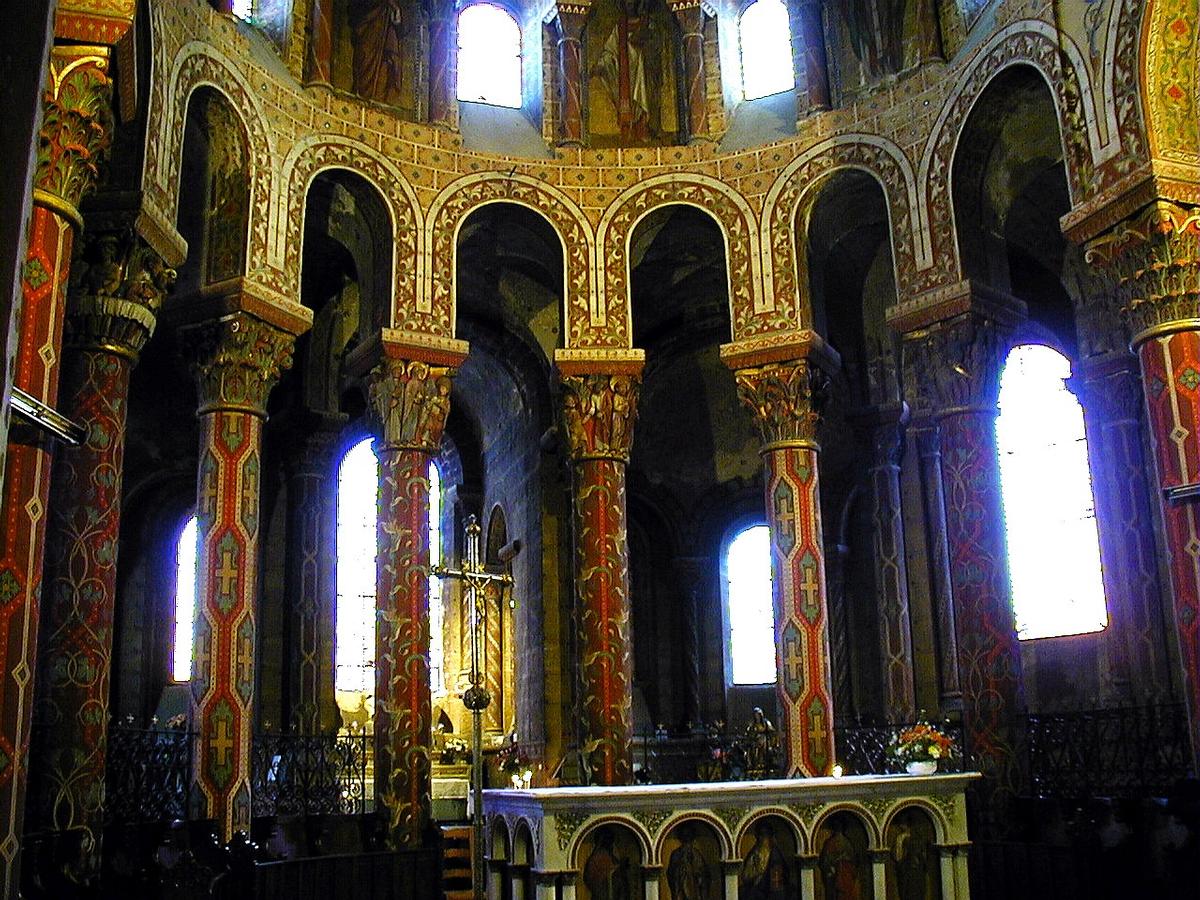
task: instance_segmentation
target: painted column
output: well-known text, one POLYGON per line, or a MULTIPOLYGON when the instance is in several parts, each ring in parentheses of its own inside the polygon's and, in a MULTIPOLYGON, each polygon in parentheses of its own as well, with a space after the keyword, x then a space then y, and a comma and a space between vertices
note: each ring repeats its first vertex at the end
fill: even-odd
MULTIPOLYGON (((28 230, 28 247, 21 278, 22 297, 12 384, 52 407, 58 400, 59 362, 74 230, 82 226, 77 204, 92 188, 111 139, 110 82, 107 49, 65 45, 52 50, 33 193, 34 208, 28 230)), ((15 419, 10 429, 0 508, 3 514, 0 526, 0 866, 0 895, 16 896, 19 873, 19 841, 24 829, 24 810, 46 522, 50 482, 52 443, 48 437, 15 419)))
POLYGON ((86 830, 84 869, 89 875, 98 873, 103 817, 105 763, 127 399, 131 371, 155 327, 156 315, 176 275, 138 236, 131 231, 90 233, 83 255, 76 259, 77 272, 67 309, 62 377, 63 414, 87 430, 82 445, 58 447, 54 462, 45 557, 45 575, 31 763, 30 829, 40 831, 86 830))
MULTIPOLYGON (((249 832, 251 815, 250 755, 254 714, 256 616, 260 527, 260 491, 262 436, 268 394, 283 369, 290 366, 295 335, 308 324, 279 315, 272 322, 242 309, 180 329, 180 343, 191 355, 198 391, 199 445, 197 493, 198 541, 198 597, 194 636, 191 725, 199 733, 194 754, 194 817, 215 819, 220 836, 227 841, 238 831, 249 832)), ((234 302, 249 305, 248 297, 234 302)))
POLYGON ((449 409, 451 380, 464 354, 439 353, 385 343, 376 351, 369 377, 371 407, 379 423, 377 451, 380 467, 377 545, 375 688, 375 795, 387 810, 389 840, 395 848, 419 846, 426 836, 431 813, 431 708, 429 654, 429 463, 438 450, 449 409))
POLYGON ((792 42, 793 58, 797 86, 796 95, 798 117, 802 118, 812 113, 831 108, 831 97, 820 0, 789 0, 788 5, 792 42))
POLYGON ((709 139, 706 81, 704 59, 704 13, 700 0, 678 0, 669 5, 680 27, 682 36, 682 58, 685 87, 685 99, 689 142, 694 143, 709 139))
POLYGON ((301 734, 325 733, 339 725, 334 694, 334 639, 336 592, 334 559, 336 552, 336 471, 333 453, 337 447, 337 432, 319 429, 300 442, 300 449, 286 464, 288 475, 288 536, 286 549, 285 594, 290 604, 288 630, 289 723, 301 734))
POLYGON ((869 429, 873 453, 872 463, 868 471, 872 488, 873 541, 880 620, 881 655, 885 710, 895 720, 905 722, 915 719, 916 707, 907 574, 900 492, 900 458, 902 443, 902 429, 908 418, 907 407, 901 402, 881 407, 869 414, 864 423, 869 429))
POLYGON ((939 652, 939 692, 943 712, 961 708, 962 696, 959 674, 958 649, 946 522, 945 502, 943 484, 940 429, 935 419, 928 418, 909 431, 915 441, 919 458, 926 540, 929 563, 929 581, 939 652))
POLYGON ((426 0, 430 42, 428 123, 453 128, 457 120, 455 73, 456 35, 456 24, 454 4, 443 0, 426 0))
POLYGON ((1079 365, 1077 380, 1084 412, 1106 598, 1110 623, 1104 637, 1106 663, 1105 690, 1111 705, 1163 701, 1170 693, 1160 586, 1152 512, 1151 476, 1143 450, 1141 429, 1145 410, 1137 358, 1120 351, 1108 355, 1091 357, 1079 365))
POLYGON ((566 146, 582 146, 584 138, 583 119, 583 58, 582 35, 589 7, 583 3, 571 5, 559 3, 554 21, 559 58, 560 107, 560 144, 566 146))
POLYGON ((785 773, 790 777, 827 775, 834 761, 833 701, 819 485, 817 431, 829 377, 808 358, 735 369, 739 397, 755 414, 763 442, 762 454, 765 471, 765 505, 771 532, 773 602, 775 619, 777 686, 785 748, 785 773))
POLYGON ((573 466, 575 546, 574 580, 581 613, 581 658, 585 722, 584 747, 594 784, 620 785, 632 783, 632 671, 625 475, 633 436, 642 361, 631 359, 621 370, 606 373, 584 372, 560 359, 558 365, 561 380, 563 425, 573 466))
POLYGON ((310 23, 311 27, 307 79, 308 83, 332 84, 333 32, 333 0, 312 0, 310 23))
POLYGON ((1023 710, 1020 653, 1012 607, 995 427, 1000 375, 1009 347, 1009 331, 981 315, 968 311, 921 334, 925 354, 922 369, 928 380, 941 431, 942 474, 958 654, 966 749, 984 779, 979 789, 983 825, 998 820, 1019 790, 1019 774, 1014 720, 1023 710))
POLYGON ((1200 293, 1200 208, 1159 200, 1088 244, 1087 261, 1107 272, 1116 283, 1118 300, 1141 365, 1141 377, 1160 489, 1174 599, 1174 620, 1183 669, 1182 681, 1188 706, 1193 758, 1200 763, 1200 497, 1172 497, 1173 490, 1200 484, 1200 317, 1196 314, 1200 293))

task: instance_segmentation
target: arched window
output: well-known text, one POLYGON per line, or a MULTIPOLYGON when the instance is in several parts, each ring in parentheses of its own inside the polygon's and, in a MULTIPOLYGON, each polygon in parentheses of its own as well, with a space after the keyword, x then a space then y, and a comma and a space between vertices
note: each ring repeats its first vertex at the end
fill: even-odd
MULTIPOLYGON (((337 690, 374 694, 375 660, 377 506, 379 483, 379 467, 372 440, 367 438, 352 446, 344 455, 338 470, 335 685, 337 690)), ((430 578, 431 688, 436 693, 442 690, 442 591, 440 579, 430 578)), ((440 474, 435 463, 431 462, 429 470, 430 490, 430 563, 435 566, 441 562, 441 497, 440 474)))
POLYGON ((1102 581, 1098 538, 1081 405, 1063 381, 1070 375, 1070 363, 1061 353, 1044 345, 1024 344, 1011 349, 1001 377, 998 416, 996 426, 1014 611, 1019 638, 1027 639, 1093 632, 1105 628, 1108 620, 1102 581))
POLYGON ((756 0, 743 11, 739 20, 739 35, 741 51, 743 94, 745 99, 751 100, 793 89, 795 85, 788 14, 783 0, 756 0))
POLYGON ((256 0, 233 0, 231 13, 239 18, 249 21, 255 15, 256 0))
POLYGON ((176 543, 176 583, 174 608, 172 664, 172 680, 179 682, 190 681, 192 668, 195 612, 198 599, 197 580, 198 550, 198 519, 193 514, 185 523, 181 530, 176 543))
POLYGON ((463 9, 458 18, 457 97, 461 100, 515 108, 522 106, 521 30, 515 19, 501 7, 487 3, 477 3, 463 9))
POLYGON ((756 524, 737 531, 725 546, 722 571, 728 633, 727 640, 730 656, 729 670, 731 683, 737 685, 756 685, 773 683, 776 679, 775 649, 770 546, 770 531, 766 525, 756 524))

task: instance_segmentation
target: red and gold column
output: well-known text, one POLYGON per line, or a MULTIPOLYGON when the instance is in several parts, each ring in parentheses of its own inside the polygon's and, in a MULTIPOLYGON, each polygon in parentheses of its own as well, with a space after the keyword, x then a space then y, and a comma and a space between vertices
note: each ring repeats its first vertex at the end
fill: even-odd
POLYGON ((583 57, 582 36, 589 6, 585 3, 570 4, 559 3, 556 8, 555 25, 559 58, 560 108, 560 144, 568 146, 582 146, 584 138, 583 129, 583 57))
POLYGON ((940 430, 943 489, 965 737, 972 764, 985 776, 980 791, 985 824, 1017 795, 1020 776, 1014 723, 1023 710, 1020 653, 1012 607, 995 425, 1000 375, 1009 349, 1011 330, 977 313, 968 312, 906 336, 906 355, 916 352, 940 430))
POLYGON ((700 0, 675 0, 670 7, 681 29, 683 70, 685 85, 684 94, 687 118, 687 132, 690 143, 705 140, 709 137, 707 98, 704 57, 704 12, 700 0))
POLYGON ((775 619, 777 689, 785 754, 785 774, 790 777, 828 775, 834 763, 833 699, 824 552, 820 505, 817 431, 828 382, 827 371, 838 363, 833 352, 814 343, 792 358, 745 366, 736 354, 722 352, 727 365, 734 366, 739 398, 754 412, 763 442, 762 454, 765 471, 765 505, 771 532, 772 566, 772 595, 775 619))
MULTIPOLYGON (((28 232, 28 250, 21 278, 22 296, 13 384, 49 406, 57 403, 62 334, 74 229, 83 225, 77 206, 94 185, 101 160, 111 141, 109 48, 64 45, 52 51, 33 194, 34 209, 28 232)), ((0 528, 0 859, 4 896, 17 895, 19 839, 23 826, 38 621, 51 468, 51 443, 46 436, 16 423, 10 431, 0 508, 4 514, 0 528)))
POLYGON ((241 296, 227 313, 180 329, 180 344, 191 352, 198 387, 200 432, 197 495, 198 539, 198 605, 195 622, 192 679, 192 727, 198 734, 195 756, 193 804, 196 817, 214 819, 224 841, 238 831, 249 831, 251 815, 250 754, 252 737, 260 517, 259 509, 263 430, 268 395, 282 370, 290 365, 295 336, 310 323, 241 296))
POLYGON ((449 408, 452 377, 465 352, 394 344, 384 340, 379 346, 367 345, 357 359, 368 361, 371 406, 379 424, 380 489, 378 498, 377 613, 375 669, 375 792, 387 811, 389 840, 395 848, 419 846, 425 838, 431 811, 431 703, 429 657, 429 464, 439 448, 449 408))
POLYGON ((1200 497, 1191 491, 1200 484, 1200 208, 1159 199, 1088 244, 1087 260, 1110 275, 1141 366, 1141 377, 1162 500, 1174 602, 1174 617, 1189 715, 1193 758, 1200 762, 1200 497))
POLYGON ((82 445, 60 447, 56 454, 49 512, 31 768, 31 831, 85 830, 89 835, 85 865, 90 873, 97 871, 103 818, 105 761, 127 400, 130 374, 140 352, 154 331, 157 313, 174 280, 174 271, 133 230, 90 233, 83 253, 75 261, 84 271, 74 282, 65 322, 62 413, 87 430, 82 445))
POLYGON ((643 361, 640 352, 631 352, 623 361, 607 360, 601 373, 597 361, 567 359, 561 351, 556 361, 560 376, 563 425, 573 466, 575 545, 575 585, 581 617, 581 658, 585 727, 584 748, 594 784, 621 785, 632 783, 632 659, 625 477, 632 441, 643 361))

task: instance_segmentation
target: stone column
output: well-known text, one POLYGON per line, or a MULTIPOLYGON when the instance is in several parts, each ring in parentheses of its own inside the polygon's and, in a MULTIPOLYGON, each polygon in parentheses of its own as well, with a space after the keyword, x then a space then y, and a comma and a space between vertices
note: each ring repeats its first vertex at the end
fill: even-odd
POLYGON ((1137 358, 1119 350, 1109 355, 1089 357, 1079 365, 1075 381, 1083 405, 1109 623, 1104 636, 1106 664, 1105 691, 1112 705, 1162 701, 1170 692, 1160 588, 1151 501, 1150 469, 1144 455, 1141 429, 1145 410, 1137 358))
POLYGON ((260 490, 262 439, 267 397, 282 370, 290 366, 295 336, 310 323, 245 297, 237 297, 224 306, 230 312, 181 327, 179 341, 190 354, 197 384, 200 440, 197 491, 198 543, 198 601, 194 629, 191 725, 199 733, 194 754, 194 816, 216 820, 218 832, 226 842, 238 831, 249 832, 251 815, 250 757, 254 712, 256 616, 260 530, 260 490))
POLYGON ((936 419, 926 418, 908 431, 915 439, 919 460, 928 553, 931 598, 939 651, 939 692, 943 711, 961 708, 962 692, 960 684, 957 639, 944 498, 940 430, 936 419))
MULTIPOLYGON (((22 297, 12 384, 52 407, 58 401, 59 363, 74 231, 83 225, 77 205, 92 188, 112 136, 108 51, 92 47, 60 46, 52 50, 33 192, 34 209, 28 229, 28 246, 21 278, 22 297)), ((0 867, 0 894, 17 895, 19 844, 23 828, 34 675, 53 442, 46 435, 14 418, 9 434, 0 508, 5 512, 0 527, 0 867)))
POLYGON ((794 68, 796 73, 797 87, 796 97, 798 118, 802 118, 813 113, 831 108, 830 85, 824 38, 820 0, 790 0, 787 4, 790 22, 794 68))
POLYGON ((969 311, 910 336, 907 352, 919 352, 926 390, 938 415, 942 444, 942 475, 963 707, 965 740, 974 766, 985 775, 980 791, 984 824, 1003 811, 1019 790, 1019 773, 1014 722, 1023 709, 1020 653, 1012 607, 995 427, 1000 376, 1010 344, 1012 330, 980 312, 969 311))
POLYGON ((426 0, 425 5, 428 17, 429 37, 429 82, 428 123, 453 128, 457 122, 456 89, 454 74, 456 68, 454 58, 456 51, 456 21, 454 4, 445 0, 426 0))
POLYGON ((888 715, 898 721, 906 722, 915 719, 916 708, 911 629, 909 614, 908 582, 900 494, 900 460, 902 444, 902 429, 908 418, 908 410, 903 401, 879 407, 860 418, 860 425, 868 431, 873 456, 869 471, 872 493, 873 544, 879 605, 883 698, 888 715))
POLYGON ((674 564, 680 581, 682 600, 680 608, 682 612, 680 641, 682 646, 683 680, 680 693, 682 698, 681 707, 685 721, 696 727, 702 720, 701 684, 701 664, 702 642, 701 612, 705 587, 710 581, 713 572, 711 560, 707 557, 679 557, 674 564))
POLYGON ((310 33, 307 76, 308 83, 332 84, 333 34, 333 0, 312 0, 310 20, 310 33))
POLYGON ((300 442, 298 451, 286 463, 288 478, 288 533, 286 549, 285 594, 290 604, 288 630, 289 723, 302 734, 318 734, 338 727, 339 720, 334 693, 334 642, 336 595, 335 570, 336 544, 336 473, 333 456, 338 447, 338 432, 319 427, 300 442))
POLYGON ((1188 490, 1200 482, 1200 317, 1196 314, 1200 293, 1200 207, 1158 200, 1088 243, 1087 261, 1107 272, 1115 284, 1117 298, 1141 366, 1142 383, 1163 506, 1177 639, 1183 667, 1182 680, 1188 706, 1193 758, 1200 763, 1200 499, 1188 490))
POLYGON ((785 772, 789 777, 827 775, 834 762, 833 706, 824 555, 819 491, 817 430, 828 387, 827 370, 836 365, 836 355, 815 341, 794 358, 747 366, 748 356, 722 350, 726 364, 734 368, 739 397, 754 413, 762 438, 765 475, 765 503, 771 536, 778 697, 785 748, 785 772))
POLYGON ((585 369, 590 364, 569 361, 559 352, 556 360, 561 381, 563 424, 573 468, 575 547, 574 581, 581 612, 580 633, 585 723, 584 746, 594 782, 608 786, 632 783, 632 673, 625 475, 632 441, 642 365, 640 354, 602 373, 585 369))
POLYGON ((84 253, 76 259, 76 275, 66 311, 62 384, 63 414, 87 430, 83 444, 58 448, 49 505, 50 525, 47 536, 31 772, 30 830, 38 831, 86 830, 84 869, 87 876, 98 873, 103 817, 105 761, 127 401, 131 369, 155 328, 156 316, 176 274, 132 231, 90 233, 84 253))
POLYGON ((825 547, 826 599, 831 666, 831 688, 833 696, 837 702, 838 714, 843 721, 852 718, 858 713, 851 683, 848 615, 846 592, 846 570, 848 565, 849 547, 834 536, 827 536, 825 547))
POLYGON ((709 139, 706 81, 704 59, 704 13, 700 0, 676 0, 669 5, 681 29, 682 37, 682 54, 688 139, 692 144, 709 139))
POLYGON ((559 62, 560 102, 560 144, 564 146, 582 146, 584 138, 583 117, 583 58, 582 35, 589 7, 585 4, 567 4, 559 3, 553 22, 556 34, 559 62))
POLYGON ((425 838, 431 811, 431 747, 432 739, 429 655, 429 464, 439 448, 450 403, 451 380, 465 352, 401 345, 384 337, 357 350, 350 364, 356 371, 370 366, 368 379, 371 407, 378 421, 378 454, 380 466, 377 548, 375 685, 375 794, 388 812, 388 839, 395 848, 419 846, 425 838))

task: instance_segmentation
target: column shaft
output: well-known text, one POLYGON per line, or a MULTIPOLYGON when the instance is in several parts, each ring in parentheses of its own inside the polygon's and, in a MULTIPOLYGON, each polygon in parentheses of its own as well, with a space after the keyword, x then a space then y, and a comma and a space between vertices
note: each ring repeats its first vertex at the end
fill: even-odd
POLYGON ((583 99, 582 72, 583 60, 582 33, 587 14, 559 7, 555 18, 559 64, 560 98, 560 140, 563 145, 580 146, 584 140, 583 127, 583 99))
POLYGON ((704 60, 704 12, 698 0, 684 0, 671 5, 682 32, 682 56, 685 85, 685 98, 689 139, 693 141, 709 137, 707 101, 707 91, 704 60))
POLYGON ((585 724, 585 749, 593 782, 613 786, 632 782, 632 670, 625 474, 635 417, 639 383, 637 374, 562 374, 564 424, 574 465, 575 585, 581 609, 581 659, 585 724))
POLYGON ((453 5, 445 3, 441 0, 432 0, 429 21, 430 56, 429 69, 429 92, 428 121, 434 125, 453 126, 456 120, 454 109, 456 91, 454 82, 452 58, 455 51, 455 22, 453 5))
POLYGON ((797 77, 797 112, 801 118, 813 112, 830 109, 831 105, 829 78, 821 13, 821 3, 817 0, 792 0, 788 4, 792 35, 793 61, 797 77))
POLYGON ((311 32, 309 46, 308 81, 327 84, 332 83, 333 29, 333 0, 313 0, 311 12, 311 32))

